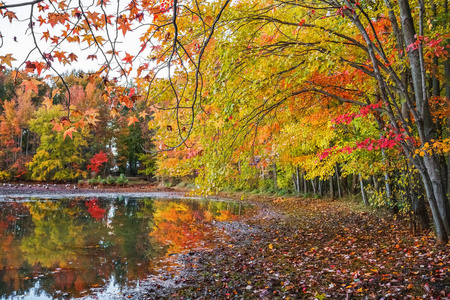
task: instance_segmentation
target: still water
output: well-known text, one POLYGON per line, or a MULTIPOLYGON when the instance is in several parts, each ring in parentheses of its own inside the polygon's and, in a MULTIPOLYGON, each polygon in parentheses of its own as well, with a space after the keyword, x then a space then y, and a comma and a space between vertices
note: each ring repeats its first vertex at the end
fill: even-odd
POLYGON ((235 220, 251 209, 238 203, 202 200, 183 199, 127 198, 74 197, 63 199, 40 199, 34 198, 7 200, 0 202, 0 299, 69 299, 83 297, 95 299, 104 292, 120 294, 123 289, 132 288, 153 274, 170 261, 171 254, 184 253, 193 249, 207 249, 213 247, 221 239, 227 238, 213 224, 217 222, 235 220))

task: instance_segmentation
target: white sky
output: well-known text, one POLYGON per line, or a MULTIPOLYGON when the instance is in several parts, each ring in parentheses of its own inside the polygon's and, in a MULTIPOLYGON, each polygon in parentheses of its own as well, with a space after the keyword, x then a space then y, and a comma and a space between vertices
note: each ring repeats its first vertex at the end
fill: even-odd
MULTIPOLYGON (((18 68, 25 61, 41 61, 39 51, 35 50, 30 54, 30 52, 34 47, 31 31, 28 27, 31 8, 30 4, 28 6, 10 9, 16 13, 19 21, 14 19, 11 24, 7 18, 0 18, 0 31, 3 38, 3 44, 0 48, 0 57, 10 53, 17 60, 12 62, 12 68, 18 68)), ((99 62, 103 63, 102 54, 93 47, 89 48, 86 42, 81 44, 65 42, 58 50, 76 54, 78 57, 78 62, 74 62, 70 65, 64 65, 55 58, 52 66, 60 73, 67 72, 73 70, 94 71, 100 68, 99 62), (99 61, 86 60, 87 56, 95 53, 99 59, 99 61)), ((116 46, 121 58, 125 57, 125 51, 131 55, 136 56, 139 52, 141 48, 141 43, 139 40, 140 34, 145 28, 145 26, 139 31, 128 32, 124 38, 121 30, 117 34, 119 43, 116 46)), ((38 45, 45 54, 53 51, 55 46, 41 38, 43 32, 49 30, 50 36, 59 35, 65 27, 59 23, 53 28, 47 24, 40 26, 37 20, 34 29, 36 33, 38 45)), ((147 46, 145 52, 140 54, 144 58, 151 55, 151 47, 147 46)), ((54 75, 54 72, 50 70, 43 71, 41 76, 49 75, 54 75)), ((4 0, 5 5, 16 3, 19 1, 8 0, 4 0)), ((40 15, 35 4, 34 13, 34 17, 36 18, 40 15)), ((105 32, 99 31, 93 33, 103 36, 107 40, 105 32)), ((116 0, 110 0, 110 7, 115 8, 116 0)), ((116 31, 110 30, 110 35, 115 37, 116 31)), ((139 61, 133 63, 134 68, 137 69, 139 61)), ((118 73, 112 73, 111 76, 118 76, 118 73)), ((105 51, 109 50, 106 43, 105 51)), ((83 2, 89 4, 91 0, 83 2)), ((127 5, 128 2, 121 1, 127 5)), ((132 71, 131 77, 135 75, 132 71)), ((43 3, 47 4, 48 0, 43 3)), ((147 20, 150 17, 146 16, 147 20)))

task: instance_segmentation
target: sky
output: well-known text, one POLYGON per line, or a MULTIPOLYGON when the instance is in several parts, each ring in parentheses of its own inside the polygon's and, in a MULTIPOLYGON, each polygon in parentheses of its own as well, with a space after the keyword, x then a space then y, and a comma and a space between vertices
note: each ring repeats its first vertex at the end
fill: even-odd
MULTIPOLYGON (((31 5, 17 8, 11 8, 16 14, 19 20, 14 19, 11 24, 7 17, 0 18, 0 31, 2 38, 0 50, 0 57, 10 54, 17 60, 11 62, 13 68, 24 68, 24 61, 35 61, 40 60, 41 54, 36 49, 31 51, 34 47, 31 31, 28 25, 31 11, 31 5)), ((52 64, 53 68, 59 73, 68 72, 72 70, 81 70, 87 72, 100 69, 100 64, 94 60, 87 60, 88 55, 96 55, 101 59, 101 54, 92 47, 87 47, 87 43, 79 44, 65 42, 59 49, 54 47, 48 39, 48 43, 42 37, 42 33, 48 30, 51 36, 58 35, 65 27, 60 24, 55 25, 54 28, 47 24, 40 26, 38 21, 36 20, 34 30, 35 30, 39 47, 44 53, 49 53, 55 50, 73 53, 78 56, 78 61, 71 64, 71 65, 59 63, 55 57, 52 64)), ((117 49, 121 57, 125 57, 125 52, 131 55, 137 55, 141 48, 139 38, 145 27, 127 33, 125 38, 121 32, 110 31, 110 36, 117 36, 118 40, 117 49)), ((55 71, 47 70, 40 75, 44 76, 48 74, 55 75, 55 71)), ((33 16, 37 18, 39 14, 37 7, 35 5, 33 16)), ((107 39, 105 32, 99 31, 94 33, 100 35, 107 39)), ((4 0, 5 4, 17 3, 17 1, 9 0, 4 0)), ((116 0, 111 0, 111 10, 115 5, 116 0)), ((131 77, 135 76, 135 72, 131 72, 131 77)), ((110 76, 118 76, 118 73, 114 74, 110 76)), ((140 62, 134 62, 134 66, 140 62)), ((106 51, 109 48, 105 47, 106 51)))

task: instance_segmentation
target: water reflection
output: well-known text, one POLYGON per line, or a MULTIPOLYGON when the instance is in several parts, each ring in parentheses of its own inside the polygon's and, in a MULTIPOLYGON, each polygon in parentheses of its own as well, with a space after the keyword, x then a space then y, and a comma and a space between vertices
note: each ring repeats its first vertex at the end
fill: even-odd
POLYGON ((113 285, 120 290, 125 287, 131 287, 137 280, 146 278, 150 274, 155 272, 158 262, 156 258, 175 253, 181 253, 193 248, 207 248, 212 246, 218 235, 211 225, 211 221, 226 221, 236 219, 244 210, 239 203, 199 200, 118 199, 114 200, 109 199, 76 197, 78 198, 51 200, 35 200, 16 202, 0 202, 0 299, 11 299, 17 296, 33 299, 38 297, 59 299, 86 296, 94 288, 100 288, 113 285))

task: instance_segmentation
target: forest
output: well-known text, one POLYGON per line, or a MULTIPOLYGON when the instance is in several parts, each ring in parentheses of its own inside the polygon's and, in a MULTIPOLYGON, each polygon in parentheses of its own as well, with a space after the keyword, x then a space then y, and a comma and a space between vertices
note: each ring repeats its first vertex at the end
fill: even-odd
POLYGON ((334 198, 358 195, 365 205, 384 208, 409 217, 416 229, 434 228, 437 244, 447 244, 450 231, 449 178, 450 170, 449 101, 450 97, 449 24, 448 1, 398 0, 233 1, 229 0, 201 1, 156 0, 130 1, 125 4, 107 0, 80 2, 58 0, 36 1, 0 5, 3 22, 27 24, 24 37, 9 31, 1 32, 0 147, 0 180, 76 181, 112 175, 143 176, 172 183, 185 182, 195 185, 197 193, 206 195, 228 190, 256 193, 267 192, 334 198), (24 60, 15 57, 16 44, 31 50, 24 60), (97 70, 69 71, 88 60, 97 70), (126 37, 138 40, 136 48, 123 48, 126 37))

